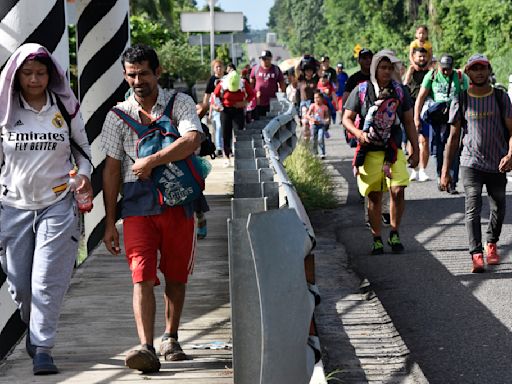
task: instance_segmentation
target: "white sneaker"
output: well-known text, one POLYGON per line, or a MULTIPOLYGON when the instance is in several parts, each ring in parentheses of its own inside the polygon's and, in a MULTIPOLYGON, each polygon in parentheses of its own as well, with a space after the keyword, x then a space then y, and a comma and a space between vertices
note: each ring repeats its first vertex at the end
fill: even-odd
POLYGON ((414 169, 413 169, 409 178, 410 181, 418 181, 418 174, 416 170, 414 169))
POLYGON ((424 169, 420 169, 418 173, 418 178, 417 180, 421 182, 425 182, 430 180, 430 178, 426 173, 424 169))

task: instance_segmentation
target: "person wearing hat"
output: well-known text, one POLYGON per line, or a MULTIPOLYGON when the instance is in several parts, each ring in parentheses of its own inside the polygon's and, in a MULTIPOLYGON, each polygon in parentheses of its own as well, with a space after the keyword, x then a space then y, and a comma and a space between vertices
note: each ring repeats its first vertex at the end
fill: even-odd
POLYGON ((358 62, 360 66, 360 70, 352 75, 348 78, 346 83, 344 92, 342 95, 343 105, 354 88, 360 83, 370 80, 370 67, 373 56, 373 52, 369 49, 363 48, 359 51, 358 58, 358 62))
POLYGON ((320 64, 319 75, 320 76, 324 74, 327 74, 329 82, 331 82, 335 88, 335 89, 338 87, 337 76, 336 70, 330 66, 330 60, 329 56, 322 56, 320 60, 320 64))
POLYGON ((270 109, 270 99, 275 98, 278 91, 285 92, 286 88, 283 74, 278 66, 272 64, 272 53, 268 50, 263 50, 259 58, 261 62, 252 68, 250 76, 250 84, 253 88, 256 94, 257 105, 255 110, 256 112, 254 117, 265 116, 270 109))
MULTIPOLYGON (((449 133, 448 124, 448 112, 450 102, 454 99, 464 90, 468 89, 469 85, 469 78, 459 70, 455 71, 453 67, 454 63, 453 57, 448 54, 443 54, 439 61, 437 69, 431 70, 425 75, 416 99, 414 110, 414 120, 418 133, 421 129, 421 121, 420 117, 423 109, 423 115, 427 121, 431 124, 433 132, 433 141, 436 148, 437 176, 438 188, 441 192, 440 178, 443 165, 443 155, 446 143, 449 133), (433 100, 426 103, 428 97, 433 100)), ((456 185, 458 181, 458 176, 459 170, 458 159, 454 159, 451 170, 452 174, 451 183, 446 190, 449 194, 457 194, 456 185)))
POLYGON ((471 88, 452 101, 450 111, 450 130, 441 177, 441 186, 446 189, 450 184, 450 165, 458 153, 461 133, 463 126, 462 151, 460 157, 460 163, 465 193, 465 218, 469 241, 469 250, 472 261, 472 272, 484 272, 484 263, 481 226, 482 191, 485 184, 489 200, 490 216, 486 234, 485 251, 488 265, 495 265, 501 263, 497 248, 506 210, 506 172, 512 171, 512 104, 506 92, 492 87, 489 80, 492 72, 489 60, 483 54, 475 54, 470 57, 464 70, 471 80, 471 88))

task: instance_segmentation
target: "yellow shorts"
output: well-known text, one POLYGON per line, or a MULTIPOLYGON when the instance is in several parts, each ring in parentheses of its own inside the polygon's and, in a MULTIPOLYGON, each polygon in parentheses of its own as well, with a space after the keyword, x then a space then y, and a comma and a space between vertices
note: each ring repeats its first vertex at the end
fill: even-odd
POLYGON ((409 185, 409 174, 407 170, 407 162, 403 151, 400 149, 397 154, 397 160, 391 167, 392 179, 386 178, 382 170, 384 159, 384 151, 369 151, 366 155, 363 166, 359 166, 359 173, 357 180, 359 191, 361 195, 366 196, 371 192, 376 192, 387 191, 390 187, 397 186, 403 186, 405 187, 409 185))

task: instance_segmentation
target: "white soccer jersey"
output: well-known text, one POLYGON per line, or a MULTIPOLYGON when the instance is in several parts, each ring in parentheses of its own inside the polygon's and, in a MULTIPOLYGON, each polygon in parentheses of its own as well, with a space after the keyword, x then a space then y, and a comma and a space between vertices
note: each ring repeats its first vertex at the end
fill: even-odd
POLYGON ((47 103, 40 111, 36 111, 25 101, 21 95, 17 96, 13 105, 13 125, 1 127, 2 144, 0 151, 0 159, 3 163, 0 174, 1 193, 0 198, 2 203, 21 209, 35 210, 45 208, 63 198, 68 192, 69 171, 73 168, 71 157, 72 152, 80 173, 90 177, 91 165, 76 149, 71 150, 69 134, 90 158, 90 149, 83 121, 79 113, 71 120, 71 130, 67 125, 54 100, 54 96, 47 93, 47 103))

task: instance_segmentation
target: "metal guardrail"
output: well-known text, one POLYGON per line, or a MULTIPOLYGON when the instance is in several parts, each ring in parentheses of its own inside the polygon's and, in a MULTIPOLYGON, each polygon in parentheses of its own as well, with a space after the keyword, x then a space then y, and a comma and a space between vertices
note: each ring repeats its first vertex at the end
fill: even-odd
POLYGON ((314 257, 311 252, 315 244, 315 235, 308 216, 298 195, 287 175, 282 162, 293 150, 297 142, 295 131, 295 108, 284 99, 279 99, 270 110, 278 114, 263 127, 241 131, 237 133, 235 148, 234 199, 232 199, 232 217, 228 221, 228 235, 230 267, 230 287, 232 314, 234 379, 237 384, 269 383, 290 384, 326 383, 321 365, 314 366, 320 359, 320 349, 318 337, 311 331, 314 327, 313 316, 314 307, 319 301, 319 295, 314 282, 314 257), (285 205, 280 207, 280 192, 284 195, 285 205))

